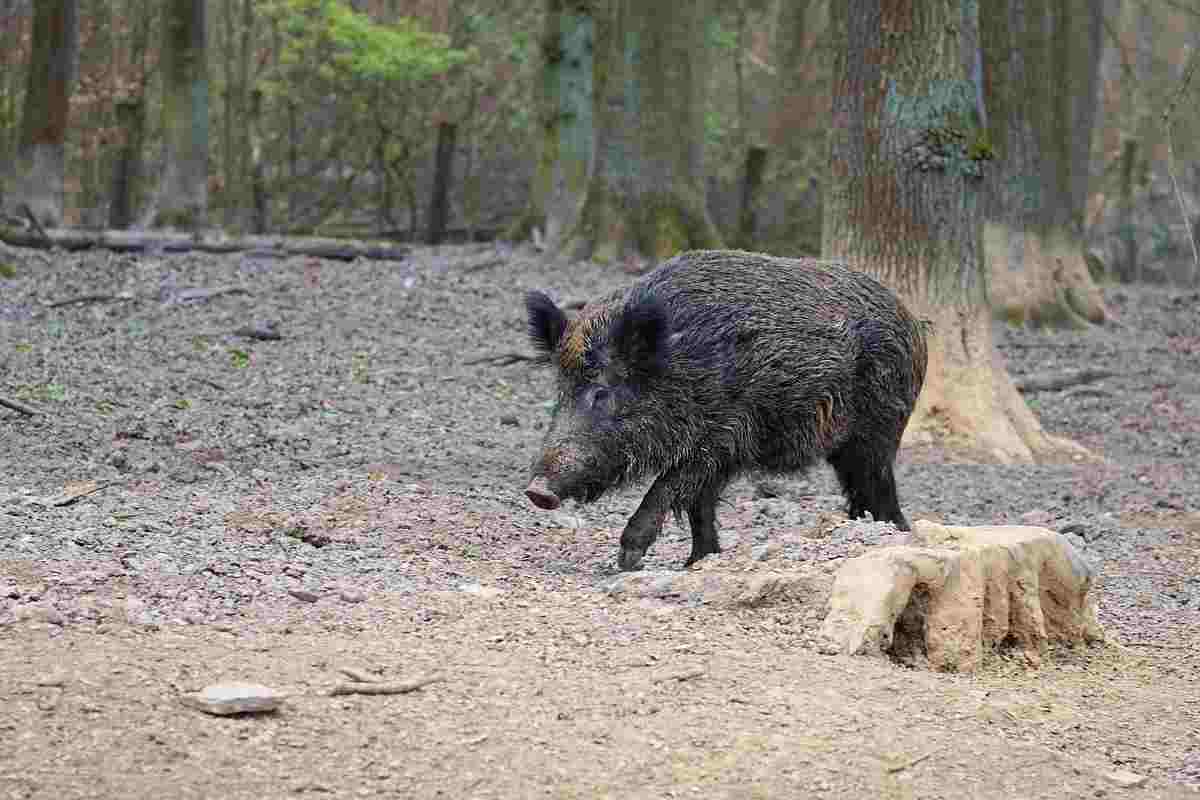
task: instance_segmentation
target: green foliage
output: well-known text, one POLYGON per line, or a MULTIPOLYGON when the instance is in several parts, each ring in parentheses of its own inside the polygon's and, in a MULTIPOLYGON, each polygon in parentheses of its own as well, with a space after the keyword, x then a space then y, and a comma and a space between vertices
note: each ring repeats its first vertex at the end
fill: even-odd
POLYGON ((353 85, 361 81, 380 81, 391 83, 425 80, 469 60, 473 55, 468 51, 451 48, 448 37, 424 30, 416 20, 403 18, 393 23, 380 23, 352 9, 342 0, 275 0, 266 6, 266 14, 277 21, 281 30, 287 34, 279 57, 281 65, 289 72, 305 72, 314 68, 320 77, 329 81, 346 81, 353 85))

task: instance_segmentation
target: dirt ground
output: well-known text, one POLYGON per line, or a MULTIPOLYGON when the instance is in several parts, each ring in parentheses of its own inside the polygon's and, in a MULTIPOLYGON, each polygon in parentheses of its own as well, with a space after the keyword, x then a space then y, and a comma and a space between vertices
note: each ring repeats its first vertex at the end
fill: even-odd
MULTIPOLYGON (((996 655, 978 675, 933 674, 878 660, 819 655, 812 638, 824 612, 819 591, 746 608, 700 595, 630 598, 612 594, 617 539, 636 492, 549 514, 532 508, 520 493, 547 415, 551 376, 523 361, 503 367, 478 358, 525 351, 522 292, 540 286, 565 301, 582 300, 632 279, 618 270, 540 262, 532 253, 481 246, 417 250, 401 263, 258 259, 252 256, 49 254, 0 248, 0 397, 37 409, 34 417, 0 406, 0 798, 681 797, 982 798, 1195 797, 1200 793, 1200 412, 1200 293, 1121 287, 1106 291, 1118 323, 1084 333, 1001 332, 1001 348, 1017 377, 1089 366, 1112 371, 1112 378, 1028 397, 1048 429, 1089 446, 1103 460, 1055 465, 979 465, 937 450, 903 451, 897 476, 907 516, 963 524, 1035 522, 1065 532, 1100 572, 1099 610, 1110 644, 1056 654, 1036 670, 996 655), (279 712, 214 718, 184 705, 184 696, 225 679, 258 682, 290 694, 279 712), (331 695, 347 667, 388 681, 439 675, 443 680, 404 695, 331 695), (280 338, 249 338, 247 326, 280 338)), ((724 553, 699 565, 715 581, 751 570, 804 570, 819 586, 847 558, 896 538, 886 524, 831 528, 841 503, 831 473, 821 470, 793 479, 736 483, 720 510, 724 553)), ((674 522, 646 558, 647 570, 681 569, 690 536, 674 522)))

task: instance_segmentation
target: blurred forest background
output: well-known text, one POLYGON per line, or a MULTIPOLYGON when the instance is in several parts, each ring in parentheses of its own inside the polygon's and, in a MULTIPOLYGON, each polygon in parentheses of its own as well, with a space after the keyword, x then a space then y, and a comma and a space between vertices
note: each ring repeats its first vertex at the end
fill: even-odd
MULTIPOLYGON (((454 241, 548 236, 554 223, 535 208, 547 178, 547 131, 573 122, 556 90, 571 84, 571 36, 584 37, 587 3, 541 0, 0 0, 0 192, 10 217, 21 190, 15 165, 32 140, 62 138, 62 207, 38 212, 48 226, 105 229, 147 226, 220 229, 231 234, 309 234, 416 241, 454 241), (179 148, 193 147, 190 169, 203 171, 202 185, 170 214, 156 200, 169 180, 187 187, 189 160, 179 148), (35 130, 27 108, 42 108, 41 127, 35 130), (34 46, 39 23, 49 48, 34 46)), ((829 38, 829 0, 705 0, 697 29, 668 31, 700 90, 654 117, 659 134, 702 151, 704 204, 721 243, 784 255, 819 254, 829 155, 834 57, 829 38)), ((1086 152, 1086 210, 1073 222, 1095 278, 1193 285, 1199 278, 1180 201, 1191 215, 1200 207, 1200 81, 1188 84, 1184 74, 1200 36, 1200 5, 1188 0, 1097 0, 1070 3, 1071 13, 1055 15, 1056 36, 1086 43, 1075 102, 1095 114, 1070 145, 1086 152), (1162 115, 1172 102, 1172 159, 1162 115)), ((644 13, 671 17, 674 4, 646 0, 644 13)), ((984 142, 1001 161, 1005 156, 1001 142, 984 142)), ((572 140, 560 128, 551 132, 566 148, 572 140)), ((593 113, 577 106, 575 122, 593 113)))

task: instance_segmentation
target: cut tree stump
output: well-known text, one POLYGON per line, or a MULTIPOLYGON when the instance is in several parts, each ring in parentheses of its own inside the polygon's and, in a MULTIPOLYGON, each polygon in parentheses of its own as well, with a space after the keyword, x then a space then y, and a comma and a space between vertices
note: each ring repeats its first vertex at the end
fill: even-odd
POLYGON ((347 261, 362 258, 370 260, 402 260, 410 254, 409 248, 357 240, 313 237, 252 236, 231 238, 215 235, 199 235, 153 231, 47 229, 35 231, 22 227, 0 224, 0 240, 11 246, 40 249, 61 248, 68 251, 103 249, 119 252, 155 253, 177 253, 200 252, 219 254, 238 253, 252 251, 256 257, 284 258, 290 256, 300 256, 347 261))

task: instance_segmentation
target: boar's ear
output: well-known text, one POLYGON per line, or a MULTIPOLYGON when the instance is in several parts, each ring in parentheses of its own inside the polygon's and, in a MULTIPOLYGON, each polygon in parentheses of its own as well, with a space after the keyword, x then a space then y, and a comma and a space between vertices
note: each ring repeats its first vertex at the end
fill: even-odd
POLYGON ((655 377, 665 369, 668 361, 668 341, 670 325, 666 309, 654 296, 646 295, 628 304, 614 321, 611 330, 611 339, 616 357, 628 366, 634 379, 655 377))
POLYGON ((567 317, 544 292, 532 291, 526 295, 526 305, 528 316, 528 329, 533 345, 544 354, 553 353, 557 347, 567 326, 567 317))

